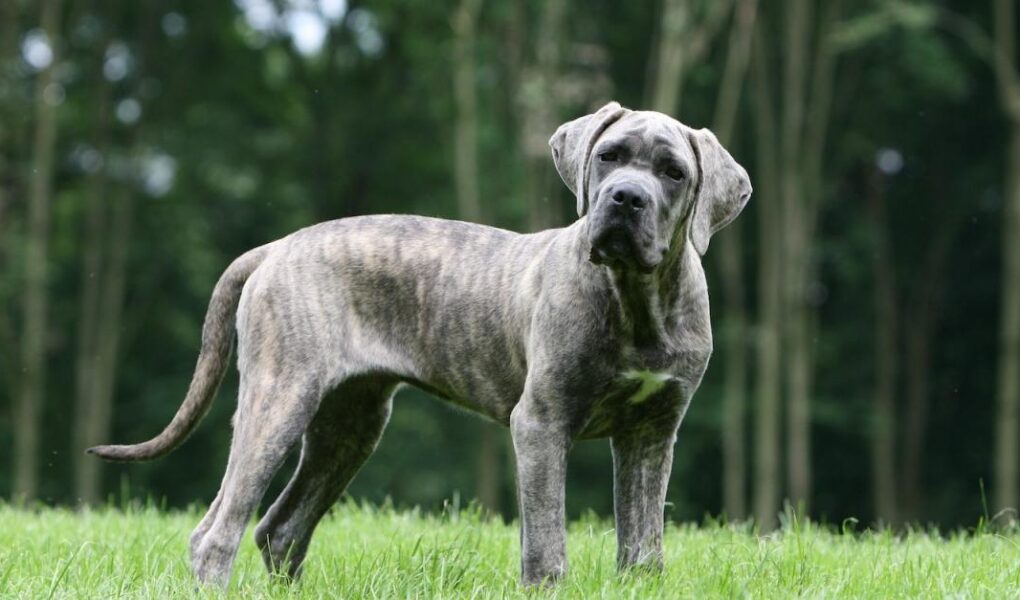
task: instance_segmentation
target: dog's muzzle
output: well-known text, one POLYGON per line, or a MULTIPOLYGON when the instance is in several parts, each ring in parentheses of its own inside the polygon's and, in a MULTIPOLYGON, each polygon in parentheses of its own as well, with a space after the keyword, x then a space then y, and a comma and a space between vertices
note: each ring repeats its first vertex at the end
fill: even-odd
POLYGON ((653 270, 662 259, 666 249, 658 248, 655 237, 656 224, 653 213, 654 203, 649 193, 636 184, 623 182, 612 186, 601 194, 594 211, 589 229, 589 239, 591 243, 591 252, 589 258, 595 264, 633 268, 646 272, 653 270))

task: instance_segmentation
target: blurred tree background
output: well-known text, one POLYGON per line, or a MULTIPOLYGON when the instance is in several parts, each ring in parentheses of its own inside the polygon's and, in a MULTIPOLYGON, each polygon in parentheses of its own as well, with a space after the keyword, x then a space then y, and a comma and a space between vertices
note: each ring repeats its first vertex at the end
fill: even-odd
MULTIPOLYGON (((966 525, 1020 504, 1020 92, 1016 0, 655 0, 644 2, 545 0, 268 0, 202 1, 0 0, 0 403, 0 492, 7 498, 73 505, 152 495, 173 507, 212 499, 224 469, 237 380, 229 376, 204 424, 177 453, 153 464, 110 466, 82 454, 89 444, 147 440, 175 413, 191 377, 208 296, 222 269, 241 252, 315 222, 358 214, 403 212, 479 221, 520 231, 560 226, 574 219, 574 203, 554 172, 546 141, 558 124, 614 98, 629 107, 662 110, 695 127, 711 127, 751 173, 756 195, 743 216, 717 237, 705 260, 713 303, 716 355, 681 430, 670 492, 670 518, 683 520, 723 514, 774 525, 785 500, 818 519, 966 525)), ((510 518, 516 513, 508 433, 409 389, 402 391, 381 446, 349 490, 355 497, 438 510, 448 498, 475 499, 510 518)), ((570 457, 568 512, 612 513, 608 442, 580 443, 570 457)))

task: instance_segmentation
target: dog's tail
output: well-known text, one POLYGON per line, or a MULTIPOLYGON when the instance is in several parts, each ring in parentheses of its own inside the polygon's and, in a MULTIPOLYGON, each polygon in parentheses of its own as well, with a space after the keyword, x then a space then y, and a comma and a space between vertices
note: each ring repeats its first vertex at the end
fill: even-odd
POLYGON ((246 281, 265 258, 271 243, 249 251, 235 260, 223 273, 213 291, 203 327, 201 349, 191 383, 185 399, 172 420, 160 434, 146 442, 130 445, 108 445, 89 448, 86 452, 111 461, 130 462, 151 460, 166 455, 180 445, 195 428, 210 408, 229 362, 235 329, 235 316, 242 290, 246 281))

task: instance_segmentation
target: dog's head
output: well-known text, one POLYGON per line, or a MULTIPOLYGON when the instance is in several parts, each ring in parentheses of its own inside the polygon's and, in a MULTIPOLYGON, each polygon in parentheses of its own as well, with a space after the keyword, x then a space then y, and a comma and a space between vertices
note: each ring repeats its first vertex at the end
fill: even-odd
POLYGON ((653 271, 676 244, 684 244, 684 231, 699 254, 705 254, 711 236, 735 218, 747 203, 752 190, 747 173, 719 143, 708 129, 694 130, 661 113, 628 110, 613 101, 594 113, 561 125, 550 140, 555 165, 562 179, 576 196, 579 218, 588 215, 587 234, 591 247, 591 259, 594 263, 653 271))

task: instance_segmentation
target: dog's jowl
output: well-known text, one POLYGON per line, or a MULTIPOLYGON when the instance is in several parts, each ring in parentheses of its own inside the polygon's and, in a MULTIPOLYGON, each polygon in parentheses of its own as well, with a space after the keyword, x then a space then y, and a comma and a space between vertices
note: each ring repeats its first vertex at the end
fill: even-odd
POLYGON ((736 217, 752 194, 748 175, 707 130, 693 130, 663 114, 628 110, 612 102, 596 112, 562 125, 549 140, 556 168, 577 199, 578 220, 568 227, 524 235, 469 223, 410 216, 355 217, 314 225, 244 254, 228 267, 213 291, 194 377, 182 406, 166 429, 154 439, 137 445, 96 447, 89 451, 109 460, 136 461, 161 457, 183 442, 209 408, 228 362, 236 330, 240 389, 228 464, 220 491, 191 538, 191 564, 199 580, 226 584, 246 524, 287 454, 300 443, 301 458, 291 481, 260 521, 254 533, 268 569, 297 577, 315 527, 373 451, 389 418, 394 391, 402 384, 415 385, 509 426, 516 454, 522 529, 522 580, 527 585, 556 579, 566 571, 564 493, 567 452, 576 438, 609 437, 612 444, 619 567, 661 566, 664 501, 677 429, 706 368, 713 347, 702 258, 714 233, 736 217))

